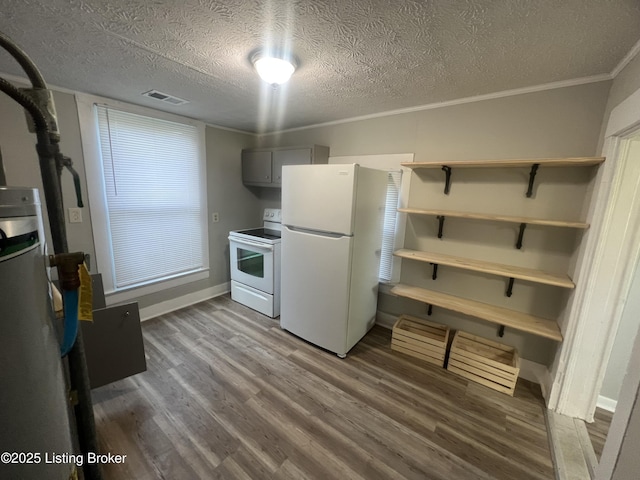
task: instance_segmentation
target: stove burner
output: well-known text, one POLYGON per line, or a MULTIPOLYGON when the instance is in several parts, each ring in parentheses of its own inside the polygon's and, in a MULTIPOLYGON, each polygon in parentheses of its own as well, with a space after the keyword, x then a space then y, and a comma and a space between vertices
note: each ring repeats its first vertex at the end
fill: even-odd
POLYGON ((254 229, 242 230, 235 232, 237 233, 251 236, 265 239, 272 240, 280 239, 281 235, 279 231, 262 228, 256 228, 254 229))

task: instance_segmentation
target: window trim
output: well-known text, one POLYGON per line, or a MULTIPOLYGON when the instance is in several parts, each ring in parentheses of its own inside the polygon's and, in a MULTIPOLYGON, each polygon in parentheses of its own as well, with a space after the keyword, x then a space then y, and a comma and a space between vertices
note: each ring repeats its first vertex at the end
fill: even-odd
POLYGON ((89 206, 94 245, 96 256, 95 262, 96 270, 102 274, 106 298, 109 305, 130 300, 177 286, 208 278, 209 274, 208 207, 206 184, 205 124, 195 120, 151 109, 104 98, 82 94, 75 94, 76 99, 87 182, 89 206), (115 289, 113 283, 113 265, 111 255, 111 245, 108 224, 106 197, 101 158, 97 117, 95 108, 96 104, 130 113, 184 124, 196 127, 199 139, 200 170, 199 175, 201 183, 204 207, 202 215, 204 241, 203 246, 203 268, 197 271, 139 285, 115 289))

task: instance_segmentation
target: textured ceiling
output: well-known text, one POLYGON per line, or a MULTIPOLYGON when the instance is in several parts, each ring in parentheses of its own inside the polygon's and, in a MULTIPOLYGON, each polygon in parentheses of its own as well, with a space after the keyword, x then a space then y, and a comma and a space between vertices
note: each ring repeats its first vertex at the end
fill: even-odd
MULTIPOLYGON (((558 81, 610 73, 640 38, 640 2, 636 0, 456 0, 445 1, 377 0, 0 0, 0 31, 14 39, 33 58, 48 82, 54 85, 162 109, 215 124, 255 132, 290 128, 558 81), (301 64, 289 84, 276 90, 260 82, 247 59, 252 51, 267 44, 290 49, 301 64), (191 101, 188 105, 172 106, 145 98, 139 94, 152 88, 191 101)), ((21 71, 8 55, 0 52, 0 72, 21 76, 21 71)))

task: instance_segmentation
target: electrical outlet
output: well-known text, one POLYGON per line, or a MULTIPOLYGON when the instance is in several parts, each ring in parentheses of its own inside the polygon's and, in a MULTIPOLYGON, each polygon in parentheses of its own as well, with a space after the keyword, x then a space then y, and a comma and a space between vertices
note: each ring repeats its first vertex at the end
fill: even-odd
POLYGON ((212 212, 212 222, 214 223, 218 223, 219 221, 219 214, 218 212, 214 212, 213 214, 212 212))
POLYGON ((82 209, 80 208, 70 208, 68 209, 69 219, 69 223, 82 223, 82 209))

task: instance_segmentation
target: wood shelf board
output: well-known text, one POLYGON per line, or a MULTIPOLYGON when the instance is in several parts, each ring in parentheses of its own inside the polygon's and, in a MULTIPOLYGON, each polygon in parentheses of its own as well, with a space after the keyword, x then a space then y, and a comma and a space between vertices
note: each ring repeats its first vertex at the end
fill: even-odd
POLYGON ((398 211, 403 213, 424 215, 429 216, 439 216, 461 218, 481 220, 496 221, 512 223, 523 223, 547 226, 562 227, 585 229, 589 228, 589 224, 582 222, 542 219, 538 218, 500 215, 454 211, 431 209, 405 208, 399 208, 398 211))
POLYGON ((412 260, 449 266, 457 268, 497 275, 509 278, 514 278, 532 282, 573 289, 575 285, 567 275, 558 274, 527 268, 501 264, 443 254, 437 253, 417 251, 406 249, 401 249, 394 252, 395 256, 412 260))
POLYGON ((562 341, 562 335, 556 322, 529 314, 516 311, 480 302, 421 288, 402 284, 398 284, 392 288, 391 293, 400 296, 416 300, 500 325, 558 341, 562 341))
POLYGON ((453 161, 449 162, 443 161, 413 162, 405 162, 401 163, 402 166, 414 169, 423 168, 440 168, 443 166, 448 166, 452 168, 504 168, 529 167, 535 164, 548 167, 584 167, 597 165, 605 161, 605 157, 573 157, 571 158, 549 158, 527 159, 489 160, 453 161))

